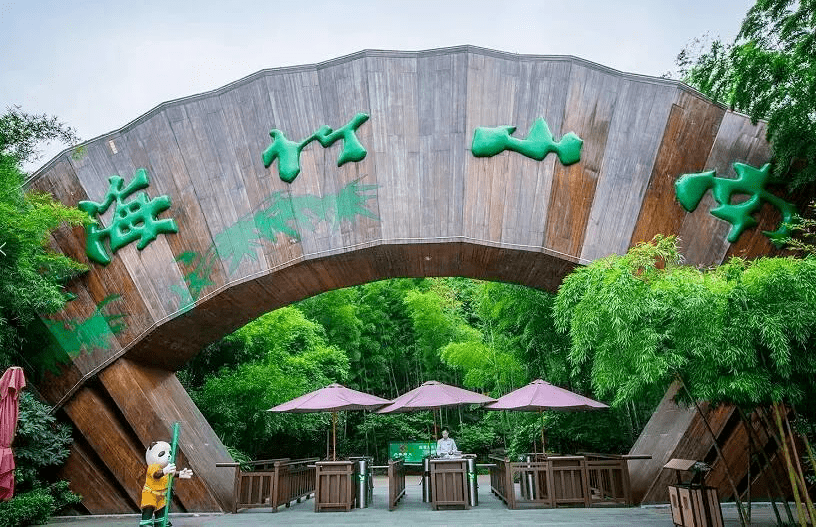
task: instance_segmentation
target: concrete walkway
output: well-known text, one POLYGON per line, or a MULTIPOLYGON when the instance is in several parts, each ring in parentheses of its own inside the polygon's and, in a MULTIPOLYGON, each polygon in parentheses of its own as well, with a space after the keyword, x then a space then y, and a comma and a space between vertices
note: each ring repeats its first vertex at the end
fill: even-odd
MULTIPOLYGON (((387 525, 393 527, 420 525, 424 527, 479 525, 504 526, 618 526, 673 527, 669 507, 597 508, 575 508, 510 510, 490 492, 489 477, 479 476, 479 506, 468 510, 433 511, 428 504, 422 502, 419 476, 407 476, 406 481, 407 493, 394 511, 389 512, 387 506, 387 479, 377 476, 375 480, 373 505, 364 509, 354 509, 349 512, 331 512, 315 513, 313 500, 295 503, 289 508, 281 507, 276 514, 267 508, 241 510, 236 514, 170 514, 173 527, 203 526, 226 527, 248 527, 278 525, 286 526, 375 525, 387 525)), ((87 527, 136 527, 140 517, 133 515, 68 517, 54 518, 48 525, 87 527)), ((770 506, 754 507, 752 526, 769 527, 776 524, 770 506)), ((740 525, 735 507, 724 505, 723 510, 726 527, 740 525)))

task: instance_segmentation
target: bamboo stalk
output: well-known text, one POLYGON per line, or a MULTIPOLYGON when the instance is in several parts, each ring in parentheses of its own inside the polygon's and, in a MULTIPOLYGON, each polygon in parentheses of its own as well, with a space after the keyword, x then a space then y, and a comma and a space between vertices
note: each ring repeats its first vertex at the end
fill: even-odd
POLYGON ((802 438, 806 448, 811 465, 811 467, 816 473, 816 461, 814 458, 814 454, 809 441, 806 434, 802 434, 802 438))
MULTIPOLYGON (((777 445, 777 452, 781 451, 782 445, 781 441, 774 429, 773 424, 769 421, 766 408, 763 408, 762 411, 757 413, 768 437, 773 439, 777 445)), ((795 524, 796 520, 794 519, 792 510, 790 508, 786 495, 779 484, 780 490, 780 495, 784 497, 783 504, 791 524, 795 524)), ((774 481, 778 482, 775 471, 770 472, 774 475, 774 481)), ((784 460, 784 455, 782 455, 782 459, 784 460)))
POLYGON ((805 500, 805 503, 809 514, 811 523, 816 522, 816 510, 808 492, 806 482, 795 442, 795 438, 787 416, 787 412, 784 413, 784 421, 788 433, 791 439, 791 448, 793 452, 792 458, 795 460, 795 467, 797 471, 799 483, 802 489, 805 500))
POLYGON ((747 447, 748 453, 748 459, 747 482, 747 519, 748 525, 751 525, 752 510, 751 503, 751 474, 752 454, 753 456, 752 447, 753 443, 749 438, 747 447))
POLYGON ((790 455, 785 438, 781 417, 777 404, 775 402, 773 405, 776 423, 778 427, 781 440, 781 444, 787 467, 793 493, 797 508, 797 513, 799 520, 800 527, 806 527, 807 523, 805 515, 805 511, 798 491, 797 478, 790 457, 790 455))
MULTIPOLYGON (((756 447, 756 451, 761 455, 764 465, 762 469, 762 473, 770 477, 772 484, 777 495, 781 500, 786 511, 788 518, 791 523, 795 523, 794 517, 788 505, 787 500, 774 470, 773 466, 764 449, 761 441, 759 437, 753 438, 758 433, 754 429, 744 411, 738 405, 737 409, 748 433, 749 443, 754 443, 756 447)), ((777 524, 781 525, 783 523, 775 499, 771 496, 771 503, 777 520, 777 524)))

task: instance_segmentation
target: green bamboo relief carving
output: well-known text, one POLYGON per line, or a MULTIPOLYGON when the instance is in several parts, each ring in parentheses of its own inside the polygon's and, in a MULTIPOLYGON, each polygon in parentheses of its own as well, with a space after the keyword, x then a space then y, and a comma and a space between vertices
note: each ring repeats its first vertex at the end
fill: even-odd
POLYGON ((338 167, 348 162, 357 162, 365 158, 367 152, 356 136, 357 129, 369 119, 369 115, 364 113, 358 113, 343 127, 335 130, 325 125, 303 140, 299 142, 288 140, 281 130, 273 129, 269 133, 273 141, 262 154, 263 167, 269 168, 276 159, 278 160, 278 169, 280 179, 288 183, 292 182, 300 172, 300 153, 311 141, 316 141, 326 148, 332 145, 339 140, 343 140, 343 148, 337 162, 338 167))
POLYGON ((106 351, 113 348, 115 336, 126 328, 124 320, 126 314, 104 314, 103 310, 108 304, 122 298, 118 293, 107 296, 98 303, 92 315, 84 319, 74 318, 66 320, 58 320, 42 319, 45 325, 54 339, 54 344, 42 350, 41 354, 31 359, 45 370, 49 370, 59 375, 59 364, 66 364, 83 354, 89 354, 100 349, 106 351))
POLYGON ((158 220, 157 215, 171 207, 171 199, 167 196, 162 196, 149 200, 145 192, 138 193, 129 201, 125 201, 132 193, 149 187, 149 180, 145 169, 138 169, 129 184, 122 189, 124 181, 119 175, 114 175, 109 178, 110 185, 107 193, 101 203, 90 201, 80 201, 77 206, 96 221, 86 227, 86 253, 91 260, 103 265, 110 264, 111 258, 104 245, 105 239, 109 239, 111 252, 114 252, 138 239, 137 249, 142 250, 161 233, 178 233, 178 227, 173 219, 158 220), (99 216, 103 214, 115 203, 115 206, 109 227, 101 228, 99 216))
POLYGON ((222 260, 228 264, 228 274, 232 275, 245 258, 257 260, 256 249, 266 243, 276 244, 280 235, 299 242, 301 236, 300 229, 315 231, 322 223, 335 232, 343 222, 354 222, 359 215, 379 221, 375 214, 366 208, 366 203, 376 197, 377 185, 363 185, 356 179, 335 193, 321 197, 312 194, 292 195, 287 191, 274 192, 255 211, 242 217, 231 226, 215 236, 213 244, 203 254, 196 252, 185 252, 175 259, 190 270, 184 275, 184 284, 175 284, 170 289, 178 298, 181 312, 190 310, 206 288, 214 283, 212 275, 216 265, 222 260))
POLYGON ((770 175, 770 165, 766 164, 760 169, 741 163, 734 163, 733 167, 738 176, 736 179, 717 177, 715 170, 682 175, 675 182, 676 197, 686 211, 693 212, 697 207, 704 194, 711 188, 714 199, 719 205, 710 211, 712 215, 730 223, 732 227, 727 237, 730 243, 735 243, 745 229, 756 226, 757 222, 751 215, 760 210, 763 201, 769 203, 781 212, 781 220, 779 228, 774 231, 762 231, 776 247, 781 248, 785 239, 789 237, 790 231, 786 224, 794 224, 797 212, 795 206, 765 190, 770 175), (737 204, 730 204, 734 194, 750 196, 748 200, 737 204))
POLYGON ((526 138, 522 139, 510 136, 516 131, 516 126, 500 126, 493 128, 479 127, 475 129, 471 148, 472 154, 476 157, 492 157, 506 150, 511 150, 533 159, 541 161, 550 153, 556 153, 562 165, 570 165, 579 161, 583 142, 575 133, 571 132, 564 135, 559 142, 555 142, 552 134, 544 118, 538 118, 531 127, 526 138))

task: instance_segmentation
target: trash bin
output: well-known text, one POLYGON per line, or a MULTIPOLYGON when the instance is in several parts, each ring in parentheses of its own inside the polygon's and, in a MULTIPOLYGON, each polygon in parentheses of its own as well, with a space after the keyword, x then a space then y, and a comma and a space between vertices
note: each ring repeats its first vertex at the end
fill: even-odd
POLYGON ((467 482, 469 506, 473 507, 478 506, 478 484, 477 479, 476 458, 466 458, 467 482))
POLYGON ((354 457, 349 459, 354 461, 354 475, 356 502, 356 508, 367 508, 371 504, 373 497, 373 490, 372 465, 373 467, 372 459, 367 457, 354 457))
POLYGON ((424 456, 422 463, 422 469, 423 471, 421 483, 422 483, 422 500, 425 504, 431 502, 430 470, 430 456, 424 456))
POLYGON ((723 525, 722 513, 718 495, 716 488, 706 486, 703 482, 705 476, 712 468, 705 463, 693 460, 677 459, 672 459, 663 467, 675 470, 677 475, 677 483, 668 485, 668 490, 673 520, 675 525, 693 527, 718 527, 723 525), (692 477, 690 481, 682 482, 681 472, 692 472, 692 477))

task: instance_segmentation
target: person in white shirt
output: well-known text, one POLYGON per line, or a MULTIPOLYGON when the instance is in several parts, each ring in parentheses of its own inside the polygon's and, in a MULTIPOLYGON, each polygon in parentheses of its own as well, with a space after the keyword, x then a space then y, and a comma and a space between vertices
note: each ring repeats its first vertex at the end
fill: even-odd
POLYGON ((449 431, 446 429, 442 429, 442 438, 438 439, 436 453, 440 456, 447 456, 458 452, 458 450, 455 441, 449 437, 449 431))

